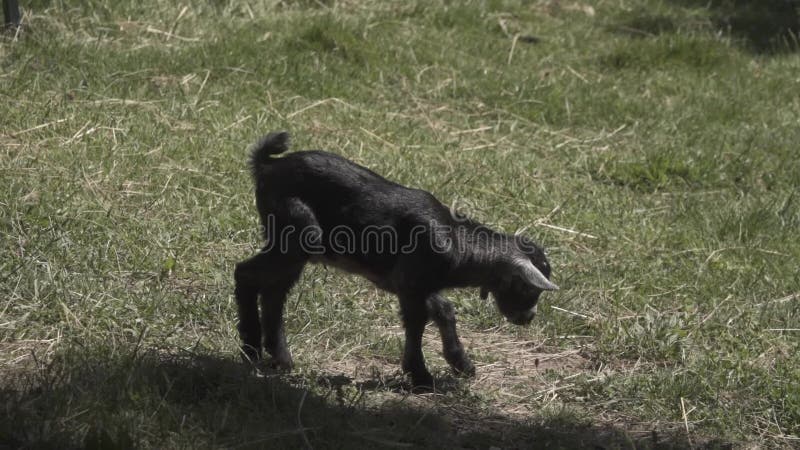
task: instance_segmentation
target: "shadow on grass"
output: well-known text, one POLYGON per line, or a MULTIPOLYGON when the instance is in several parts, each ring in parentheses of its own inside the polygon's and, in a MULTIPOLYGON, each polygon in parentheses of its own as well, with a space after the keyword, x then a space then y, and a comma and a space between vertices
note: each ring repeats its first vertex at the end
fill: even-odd
MULTIPOLYGON (((671 3, 684 7, 708 9, 713 27, 720 31, 728 33, 752 52, 759 54, 773 54, 800 51, 800 0, 670 0, 671 3)), ((653 36, 673 32, 680 28, 693 28, 696 24, 686 24, 670 16, 648 13, 646 9, 638 9, 632 14, 626 14, 618 24, 611 28, 615 31, 635 37, 653 36)))
POLYGON ((382 380, 359 384, 343 376, 256 376, 246 365, 232 358, 190 355, 166 355, 155 352, 128 356, 108 352, 71 350, 57 355, 51 362, 5 379, 0 386, 0 448, 173 448, 177 447, 272 448, 684 448, 687 442, 677 439, 654 441, 651 435, 638 439, 610 426, 594 426, 570 415, 524 421, 505 417, 479 405, 469 393, 461 394, 417 396, 404 393, 399 380, 382 380))

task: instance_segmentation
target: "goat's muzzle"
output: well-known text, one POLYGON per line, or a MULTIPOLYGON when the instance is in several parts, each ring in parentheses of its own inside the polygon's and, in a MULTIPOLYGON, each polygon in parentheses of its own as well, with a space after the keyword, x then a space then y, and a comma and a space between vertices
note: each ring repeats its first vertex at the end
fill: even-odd
POLYGON ((523 325, 528 325, 534 318, 537 312, 535 306, 534 308, 516 313, 507 317, 507 320, 513 324, 522 326, 523 325))

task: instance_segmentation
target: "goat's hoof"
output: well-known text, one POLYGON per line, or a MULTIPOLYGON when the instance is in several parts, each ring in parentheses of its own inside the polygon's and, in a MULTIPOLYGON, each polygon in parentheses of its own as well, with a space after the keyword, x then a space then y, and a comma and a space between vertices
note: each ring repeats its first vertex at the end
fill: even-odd
POLYGON ((291 372, 293 365, 293 360, 289 357, 274 357, 267 361, 266 360, 266 365, 269 369, 281 372, 291 372))
POLYGON ((461 377, 470 378, 475 377, 476 369, 474 365, 469 359, 464 359, 452 365, 452 369, 454 370, 455 374, 461 377))
POLYGON ((247 363, 254 364, 260 361, 262 357, 261 349, 254 347, 250 345, 242 345, 240 354, 243 361, 247 363))
POLYGON ((411 379, 414 390, 432 390, 434 386, 434 380, 432 375, 427 372, 422 373, 411 374, 411 379))

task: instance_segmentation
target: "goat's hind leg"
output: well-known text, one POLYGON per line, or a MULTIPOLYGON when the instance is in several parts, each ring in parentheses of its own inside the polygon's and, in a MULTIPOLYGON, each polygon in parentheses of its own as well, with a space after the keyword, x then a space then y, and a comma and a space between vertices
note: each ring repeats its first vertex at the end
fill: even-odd
POLYGON ((465 376, 474 376, 475 372, 475 367, 466 354, 457 334, 456 327, 455 310, 451 303, 438 293, 425 299, 429 317, 434 321, 439 329, 441 336, 444 356, 446 361, 457 374, 465 376))
POLYGON ((288 261, 285 254, 273 253, 265 250, 255 256, 236 265, 234 276, 235 280, 235 295, 238 307, 239 323, 238 327, 244 356, 251 361, 261 360, 263 347, 273 358, 270 364, 278 368, 291 369, 292 361, 286 343, 283 321, 283 308, 288 292, 300 276, 304 264, 288 261), (258 299, 260 294, 261 300, 261 313, 259 316, 258 299))
POLYGON ((274 368, 288 371, 292 369, 293 364, 291 355, 286 342, 283 314, 287 296, 292 287, 296 282, 302 272, 303 264, 289 265, 274 273, 269 282, 264 284, 261 290, 261 324, 263 333, 264 347, 272 357, 269 365, 274 368))
POLYGON ((242 351, 245 358, 254 362, 260 360, 262 355, 261 334, 261 326, 259 321, 258 304, 258 296, 260 288, 260 278, 266 262, 266 256, 263 252, 237 264, 234 271, 235 289, 235 294, 238 310, 238 329, 242 344, 242 351))

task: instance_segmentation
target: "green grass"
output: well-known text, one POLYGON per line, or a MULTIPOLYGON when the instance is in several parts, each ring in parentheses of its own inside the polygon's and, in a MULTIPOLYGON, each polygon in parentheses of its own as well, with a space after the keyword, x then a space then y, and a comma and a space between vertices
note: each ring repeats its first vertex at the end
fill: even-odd
POLYGON ((695 1, 690 0, 417 2, 334 1, 51 1, 25 2, 22 33, 7 32, 0 41, 0 423, 0 447, 429 448, 579 448, 785 447, 800 446, 800 192, 800 96, 797 8, 789 2, 695 1), (411 395, 398 372, 402 343, 396 301, 362 279, 311 266, 289 299, 287 328, 298 368, 292 375, 256 377, 238 362, 232 265, 254 253, 260 244, 245 149, 265 132, 290 129, 296 148, 323 148, 346 156, 399 182, 428 190, 479 219, 508 233, 523 228, 548 248, 560 292, 545 295, 536 323, 524 329, 511 326, 473 291, 452 291, 463 335, 479 369, 474 381, 449 376, 433 331, 426 335, 426 355, 444 389, 441 394, 411 395))

